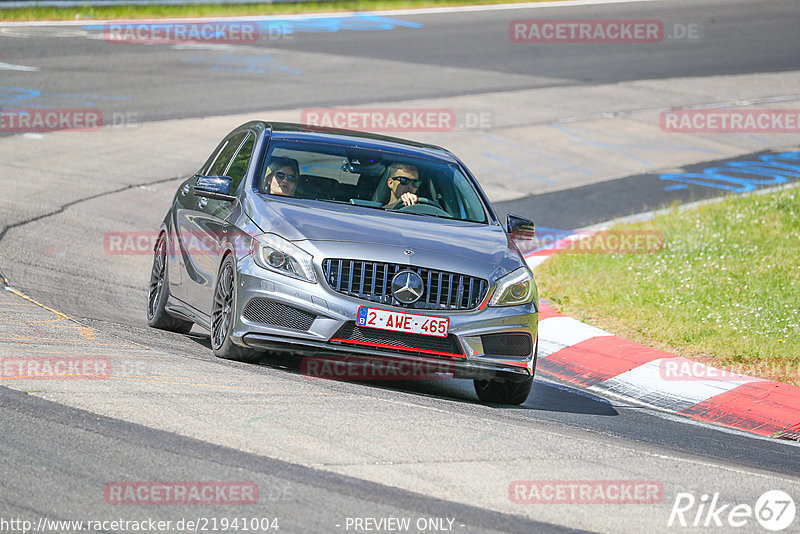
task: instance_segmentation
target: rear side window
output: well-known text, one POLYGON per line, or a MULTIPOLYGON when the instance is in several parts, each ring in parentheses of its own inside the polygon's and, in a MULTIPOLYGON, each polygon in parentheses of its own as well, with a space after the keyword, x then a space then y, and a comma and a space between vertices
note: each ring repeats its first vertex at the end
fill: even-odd
POLYGON ((229 165, 224 174, 232 178, 232 192, 237 190, 247 171, 252 154, 255 142, 255 136, 247 133, 247 137, 238 152, 229 165))
POLYGON ((210 176, 223 176, 228 164, 247 133, 243 132, 229 139, 218 155, 215 161, 211 166, 207 174, 210 176))

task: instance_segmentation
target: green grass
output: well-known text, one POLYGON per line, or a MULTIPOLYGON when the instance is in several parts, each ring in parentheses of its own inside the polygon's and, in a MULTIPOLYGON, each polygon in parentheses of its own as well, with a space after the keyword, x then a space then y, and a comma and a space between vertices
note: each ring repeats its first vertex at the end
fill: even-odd
POLYGON ((800 385, 800 188, 795 187, 765 195, 737 196, 680 213, 675 209, 646 223, 616 227, 620 229, 655 229, 664 235, 664 249, 659 253, 634 255, 564 254, 555 256, 538 268, 535 274, 542 294, 560 311, 626 338, 711 365, 737 372, 800 385))
POLYGON ((395 9, 512 3, 527 1, 546 1, 544 0, 354 0, 350 1, 333 0, 317 2, 295 2, 236 4, 199 4, 182 6, 168 5, 126 6, 87 6, 71 8, 60 8, 44 7, 3 9, 0 1, 0 21, 66 20, 166 18, 211 17, 290 14, 347 11, 366 11, 395 9))

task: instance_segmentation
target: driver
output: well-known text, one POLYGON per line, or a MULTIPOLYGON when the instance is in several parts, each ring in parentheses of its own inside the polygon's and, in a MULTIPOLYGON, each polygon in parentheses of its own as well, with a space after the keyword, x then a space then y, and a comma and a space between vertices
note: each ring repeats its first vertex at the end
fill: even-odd
POLYGON ((383 207, 388 207, 402 201, 405 206, 409 206, 418 203, 418 197, 416 193, 421 183, 417 167, 413 165, 401 163, 393 163, 390 167, 387 183, 390 190, 390 201, 383 207))

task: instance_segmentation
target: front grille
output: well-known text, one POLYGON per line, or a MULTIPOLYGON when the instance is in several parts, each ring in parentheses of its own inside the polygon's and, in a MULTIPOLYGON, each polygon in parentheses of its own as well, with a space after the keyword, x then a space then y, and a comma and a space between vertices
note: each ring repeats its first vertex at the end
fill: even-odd
POLYGON ((327 283, 334 290, 343 294, 386 305, 402 306, 407 308, 445 310, 466 310, 476 308, 484 299, 488 290, 488 282, 478 277, 401 264, 341 259, 325 259, 322 264, 327 283), (425 287, 422 297, 414 304, 406 305, 396 301, 391 292, 391 281, 396 274, 404 270, 414 271, 422 277, 425 287))
POLYGON ((286 328, 304 331, 308 331, 315 319, 316 315, 268 299, 260 298, 254 298, 248 302, 243 313, 244 318, 249 321, 286 328))
POLYGON ((529 356, 532 350, 531 335, 524 333, 510 333, 506 334, 491 334, 481 336, 484 354, 492 355, 522 357, 529 356))
POLYGON ((344 343, 351 342, 357 345, 371 346, 376 348, 392 350, 403 353, 408 352, 415 352, 425 355, 435 355, 459 357, 463 357, 463 352, 456 336, 451 334, 446 337, 438 337, 402 332, 394 332, 356 326, 355 322, 351 321, 344 324, 330 340, 344 343))

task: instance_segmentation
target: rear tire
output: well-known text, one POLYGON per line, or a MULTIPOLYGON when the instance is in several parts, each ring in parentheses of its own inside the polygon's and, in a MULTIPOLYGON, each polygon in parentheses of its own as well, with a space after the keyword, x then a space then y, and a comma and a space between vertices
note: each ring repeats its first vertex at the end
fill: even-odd
POLYGON ((147 318, 149 326, 159 329, 184 334, 188 333, 192 328, 193 322, 176 318, 168 314, 165 308, 169 292, 168 270, 166 260, 166 237, 163 233, 160 237, 155 248, 148 297, 147 318))
POLYGON ((232 341, 230 335, 233 328, 236 305, 236 268, 234 258, 229 255, 224 259, 215 285, 211 317, 211 344, 214 354, 220 358, 250 363, 256 363, 262 359, 263 355, 258 351, 236 345, 232 341))
POLYGON ((530 377, 521 381, 503 380, 474 380, 474 384, 475 390, 481 402, 487 403, 502 404, 519 405, 525 402, 531 390, 534 379, 530 377))

